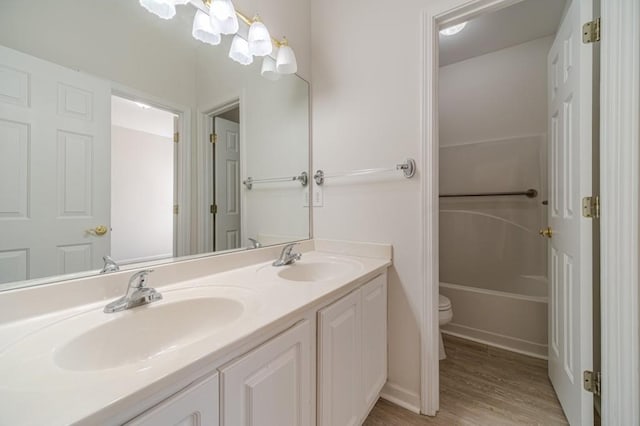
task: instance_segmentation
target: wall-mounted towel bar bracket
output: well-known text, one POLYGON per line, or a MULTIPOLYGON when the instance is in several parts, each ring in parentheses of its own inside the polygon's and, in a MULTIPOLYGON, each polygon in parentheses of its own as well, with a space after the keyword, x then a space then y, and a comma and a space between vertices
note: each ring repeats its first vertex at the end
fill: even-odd
POLYGON ((303 171, 299 175, 291 177, 283 177, 271 178, 257 179, 250 177, 243 181, 243 183, 248 190, 252 189, 254 184, 269 183, 276 182, 280 182, 299 181, 303 187, 307 186, 308 182, 308 173, 303 171))
POLYGON ((329 174, 320 169, 316 171, 313 177, 317 185, 323 185, 326 178, 359 176, 401 170, 406 178, 412 178, 416 172, 416 164, 414 159, 408 158, 405 163, 397 164, 395 168, 377 168, 357 170, 345 172, 333 173, 329 174))

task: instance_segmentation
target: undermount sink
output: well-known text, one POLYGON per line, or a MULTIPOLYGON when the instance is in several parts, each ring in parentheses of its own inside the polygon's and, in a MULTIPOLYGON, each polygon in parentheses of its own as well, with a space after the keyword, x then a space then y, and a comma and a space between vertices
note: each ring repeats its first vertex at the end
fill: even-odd
POLYGON ((173 351, 184 345, 201 339, 207 335, 239 318, 245 309, 242 303, 233 299, 222 297, 201 297, 160 304, 151 304, 118 313, 116 318, 84 332, 56 350, 55 363, 61 368, 74 371, 103 370, 152 359, 165 353, 173 351))
POLYGON ((278 272, 278 277, 288 280, 305 282, 330 280, 356 271, 359 269, 358 265, 346 262, 328 261, 311 261, 305 263, 301 262, 297 262, 278 272))

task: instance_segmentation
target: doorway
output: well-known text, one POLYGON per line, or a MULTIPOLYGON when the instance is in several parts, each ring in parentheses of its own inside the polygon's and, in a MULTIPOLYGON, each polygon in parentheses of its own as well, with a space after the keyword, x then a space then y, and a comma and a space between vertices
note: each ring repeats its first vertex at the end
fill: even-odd
MULTIPOLYGON (((475 115, 467 117, 455 116, 467 108, 473 112, 474 100, 470 94, 454 84, 453 125, 443 123, 447 109, 431 103, 447 78, 435 65, 439 58, 428 58, 426 62, 427 105, 428 119, 441 118, 427 133, 425 163, 426 173, 439 174, 439 182, 427 184, 425 206, 427 212, 434 205, 440 205, 440 218, 427 216, 424 233, 427 245, 439 242, 439 247, 426 248, 440 255, 426 260, 427 281, 426 306, 438 306, 440 289, 452 297, 453 320, 445 331, 493 346, 500 346, 542 357, 547 353, 550 360, 549 374, 569 421, 579 423, 593 417, 593 398, 582 391, 582 370, 592 369, 591 278, 591 222, 581 218, 581 197, 591 194, 591 82, 591 51, 581 45, 581 20, 591 15, 591 3, 574 0, 559 12, 562 23, 552 30, 556 35, 548 44, 540 69, 549 86, 523 97, 534 86, 533 82, 507 94, 520 99, 492 121, 483 115, 506 106, 506 101, 496 105, 504 88, 512 83, 513 73, 507 72, 506 52, 465 77, 486 99, 475 103, 475 115), (518 125, 533 122, 534 111, 519 115, 533 104, 540 92, 545 98, 535 110, 544 112, 543 132, 517 129, 518 125), (536 225, 550 225, 557 233, 547 241, 549 257, 541 256, 533 235, 540 229, 545 237, 551 237, 553 232, 536 225), (483 72, 498 64, 503 65, 493 71, 493 77, 500 76, 497 87, 480 80, 483 72), (536 323, 538 331, 527 329, 533 318, 543 318, 548 311, 548 339, 545 324, 536 323), (523 324, 530 337, 524 339, 512 331, 523 324), (545 158, 549 163, 548 185, 543 181, 547 178, 545 158), (538 170, 539 181, 531 180, 534 170, 538 170), (465 242, 464 237, 474 233, 475 240, 465 242), (545 274, 549 277, 549 294, 544 283, 545 274), (587 83, 572 83, 572 78, 584 79, 587 83), (509 309, 517 315, 506 321, 509 309), (442 278, 455 281, 441 286, 442 278), (488 312, 482 313, 482 306, 491 306, 488 312), (494 133, 499 128, 508 130, 502 134, 494 133), (533 315, 528 321, 522 314, 533 315), (508 347, 516 342, 520 347, 508 347), (550 213, 540 214, 546 208, 550 213), (516 296, 507 298, 504 293, 516 296)), ((439 30, 463 27, 472 28, 473 21, 492 15, 505 14, 534 3, 526 1, 478 2, 431 16, 427 15, 428 40, 438 53, 436 38, 439 30)), ((438 362, 427 359, 423 374, 423 412, 433 415, 438 404, 438 384, 425 378, 437 373, 438 362)), ((532 30, 531 23, 549 22, 529 10, 527 23, 518 24, 512 16, 505 27, 523 33, 532 30)), ((424 351, 432 357, 439 333, 426 330, 424 351)), ((502 38, 484 39, 476 37, 481 55, 493 54, 482 50, 502 38)), ((514 49, 531 39, 514 44, 512 40, 499 50, 514 49)), ((434 309, 426 321, 437 321, 438 310, 434 309)), ((452 75, 464 76, 465 70, 453 70, 452 75)), ((521 57, 517 64, 527 64, 528 57, 521 57)), ((504 30, 499 35, 503 38, 511 32, 504 30)), ((453 49, 456 56, 466 49, 453 49)), ((461 61, 468 65, 474 61, 468 58, 461 61)))
POLYGON ((241 168, 240 106, 239 102, 234 102, 209 115, 210 124, 212 132, 209 140, 213 143, 212 156, 212 169, 211 173, 212 203, 210 209, 212 221, 211 231, 212 229, 211 242, 213 251, 221 251, 235 249, 242 246, 241 199, 240 166, 241 168))
POLYGON ((175 242, 176 188, 177 150, 175 140, 178 116, 174 113, 139 101, 134 101, 118 95, 112 95, 111 101, 111 256, 117 261, 122 264, 143 262, 176 256, 175 242), (133 211, 145 214, 130 214, 133 211))

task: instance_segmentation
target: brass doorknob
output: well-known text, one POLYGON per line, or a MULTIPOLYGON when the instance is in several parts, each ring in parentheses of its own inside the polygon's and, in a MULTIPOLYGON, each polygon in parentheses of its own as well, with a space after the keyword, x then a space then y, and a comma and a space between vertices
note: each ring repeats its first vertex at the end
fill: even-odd
POLYGON ((100 225, 92 229, 88 229, 86 232, 97 236, 101 236, 105 235, 108 231, 108 229, 107 227, 103 225, 100 225))
POLYGON ((542 229, 538 233, 542 236, 548 238, 552 238, 553 234, 553 232, 551 227, 546 227, 548 228, 542 229))

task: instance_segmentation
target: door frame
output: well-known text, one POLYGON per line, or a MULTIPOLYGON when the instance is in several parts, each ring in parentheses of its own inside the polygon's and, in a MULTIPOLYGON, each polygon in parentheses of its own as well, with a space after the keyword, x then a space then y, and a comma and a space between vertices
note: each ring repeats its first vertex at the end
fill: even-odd
MULTIPOLYGON (((214 222, 208 207, 213 203, 213 181, 207 177, 211 177, 213 172, 212 153, 212 147, 208 136, 213 130, 211 121, 217 115, 237 106, 239 110, 240 120, 239 126, 240 132, 239 142, 240 156, 240 178, 242 182, 245 178, 246 153, 244 137, 246 128, 246 94, 244 89, 227 94, 198 108, 197 117, 198 141, 198 151, 196 169, 199 178, 197 192, 197 212, 196 216, 197 226, 197 253, 209 253, 213 251, 213 243, 212 239, 214 222)), ((241 222, 241 238, 244 238, 246 230, 246 215, 244 211, 246 204, 246 192, 241 190, 240 196, 241 222)))
MULTIPOLYGON (((601 100, 600 133, 601 245, 602 385, 602 424, 637 424, 640 419, 640 379, 638 371, 640 355, 639 312, 640 204, 640 124, 640 27, 640 7, 636 0, 620 0, 616 2, 602 2, 601 77, 601 100)), ((422 60, 421 157, 424 171, 421 175, 422 205, 422 235, 423 317, 421 323, 421 413, 434 416, 439 408, 439 336, 438 313, 439 279, 439 147, 438 124, 438 31, 440 26, 460 23, 482 14, 515 4, 522 0, 442 0, 423 11, 423 41, 420 54, 422 60)))
POLYGON ((176 151, 174 184, 176 189, 173 202, 179 206, 179 213, 174 216, 174 257, 179 257, 191 254, 191 143, 191 109, 187 106, 165 100, 155 96, 119 83, 111 82, 111 94, 120 97, 141 103, 176 114, 178 118, 179 141, 176 147, 176 151))

